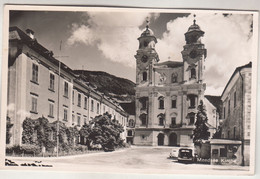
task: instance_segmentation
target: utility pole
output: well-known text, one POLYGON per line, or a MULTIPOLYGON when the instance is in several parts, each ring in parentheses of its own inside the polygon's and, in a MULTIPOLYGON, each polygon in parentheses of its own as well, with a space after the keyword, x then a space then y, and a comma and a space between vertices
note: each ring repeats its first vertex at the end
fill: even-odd
MULTIPOLYGON (((61 63, 59 59, 59 63, 58 76, 58 95, 57 110, 57 137, 56 135, 57 139, 57 144, 56 148, 57 152, 56 150, 57 154, 56 152, 57 158, 59 155, 59 108, 60 110, 59 105, 60 98, 59 100, 60 96, 60 71, 61 63)), ((60 55, 61 53, 62 39, 60 42, 60 55)))
MULTIPOLYGON (((57 125, 56 138, 57 142, 56 149, 56 155, 58 158, 59 154, 59 126, 60 128, 59 124, 60 120, 59 121, 60 116, 59 118, 60 102, 60 81, 61 65, 61 60, 58 60, 58 93, 57 108, 57 125)), ((68 57, 66 56, 61 56, 62 52, 61 53, 62 45, 62 39, 60 42, 60 56, 56 56, 55 58, 64 57, 68 57)))

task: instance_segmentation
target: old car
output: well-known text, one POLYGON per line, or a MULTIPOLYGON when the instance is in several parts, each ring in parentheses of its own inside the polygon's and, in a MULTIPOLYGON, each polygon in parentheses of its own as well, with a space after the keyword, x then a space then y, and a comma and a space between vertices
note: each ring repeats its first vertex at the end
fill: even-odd
POLYGON ((171 150, 171 151, 169 155, 169 158, 173 159, 177 159, 178 158, 178 154, 179 150, 175 148, 174 148, 172 149, 171 150))
POLYGON ((196 155, 194 155, 193 149, 187 148, 181 148, 180 150, 179 148, 178 158, 178 162, 189 162, 191 163, 195 161, 196 159, 196 155))

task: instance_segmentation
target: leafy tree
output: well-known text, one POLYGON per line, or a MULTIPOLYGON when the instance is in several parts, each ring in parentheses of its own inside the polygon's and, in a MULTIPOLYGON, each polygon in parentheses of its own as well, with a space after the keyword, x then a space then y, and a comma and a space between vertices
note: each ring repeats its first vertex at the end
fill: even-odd
POLYGON ((30 119, 31 118, 26 118, 23 122, 22 127, 23 125, 22 139, 22 143, 25 144, 34 144, 34 140, 33 135, 35 130, 34 129, 35 127, 34 120, 30 119))
POLYGON ((12 136, 11 132, 10 131, 13 126, 13 124, 12 124, 10 119, 7 115, 6 122, 6 144, 9 144, 10 143, 10 139, 12 136))
POLYGON ((208 119, 207 116, 206 109, 205 105, 204 105, 202 100, 201 99, 199 106, 198 105, 198 109, 197 116, 196 114, 197 119, 195 123, 196 128, 193 131, 193 142, 196 144, 200 143, 203 140, 208 140, 210 133, 209 135, 208 129, 209 129, 206 124, 208 119))
POLYGON ((96 144, 100 144, 105 151, 111 151, 115 149, 115 147, 118 147, 123 145, 123 140, 120 136, 120 135, 124 130, 122 125, 116 120, 115 119, 111 119, 111 115, 107 113, 103 115, 97 116, 89 126, 90 130, 84 130, 85 133, 88 133, 88 139, 89 144, 91 143, 96 144))

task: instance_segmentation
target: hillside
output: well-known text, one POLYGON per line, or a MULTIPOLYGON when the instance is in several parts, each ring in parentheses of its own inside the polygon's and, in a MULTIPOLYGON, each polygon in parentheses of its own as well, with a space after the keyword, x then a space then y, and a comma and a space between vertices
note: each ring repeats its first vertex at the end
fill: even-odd
POLYGON ((84 81, 89 83, 91 85, 97 87, 98 91, 103 93, 107 96, 114 98, 118 101, 122 102, 127 101, 134 101, 135 91, 134 86, 135 88, 135 83, 127 79, 117 77, 113 75, 109 74, 105 72, 97 71, 78 70, 74 70, 74 73, 80 76, 84 81))

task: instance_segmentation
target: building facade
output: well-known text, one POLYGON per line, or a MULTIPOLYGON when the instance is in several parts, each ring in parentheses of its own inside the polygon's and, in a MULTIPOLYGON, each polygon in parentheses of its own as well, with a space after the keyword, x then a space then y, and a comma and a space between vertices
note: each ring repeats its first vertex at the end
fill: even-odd
POLYGON ((249 165, 250 160, 250 131, 251 125, 250 127, 251 121, 251 84, 252 62, 243 66, 237 67, 227 84, 221 96, 221 99, 223 103, 222 118, 223 116, 223 123, 221 126, 221 138, 224 139, 237 140, 241 141, 242 155, 242 165, 249 165))
POLYGON ((170 61, 159 63, 159 56, 156 51, 155 47, 157 40, 152 31, 148 25, 139 38, 139 48, 135 56, 136 60, 136 124, 135 129, 134 144, 139 145, 144 145, 155 146, 159 145, 180 146, 190 145, 193 144, 192 139, 193 130, 195 127, 197 108, 200 100, 204 100, 204 92, 206 88, 206 84, 203 82, 204 76, 204 64, 207 52, 201 40, 204 34, 204 33, 196 23, 196 19, 185 34, 185 39, 186 43, 182 52, 182 62, 170 61))
MULTIPOLYGON (((11 27, 9 30, 9 51, 8 74, 7 117, 9 117, 12 123, 10 145, 22 145, 22 121, 28 117, 32 119, 36 119, 43 116, 51 122, 59 120, 67 126, 77 126, 79 127, 95 118, 97 116, 107 112, 120 122, 126 130, 127 119, 128 115, 117 102, 107 97, 90 86, 82 80, 80 76, 75 75, 71 69, 63 63, 53 57, 53 53, 40 45, 34 37, 33 31, 27 29, 26 33, 16 27, 11 27)), ((126 139, 126 133, 122 134, 123 139, 126 139)))

